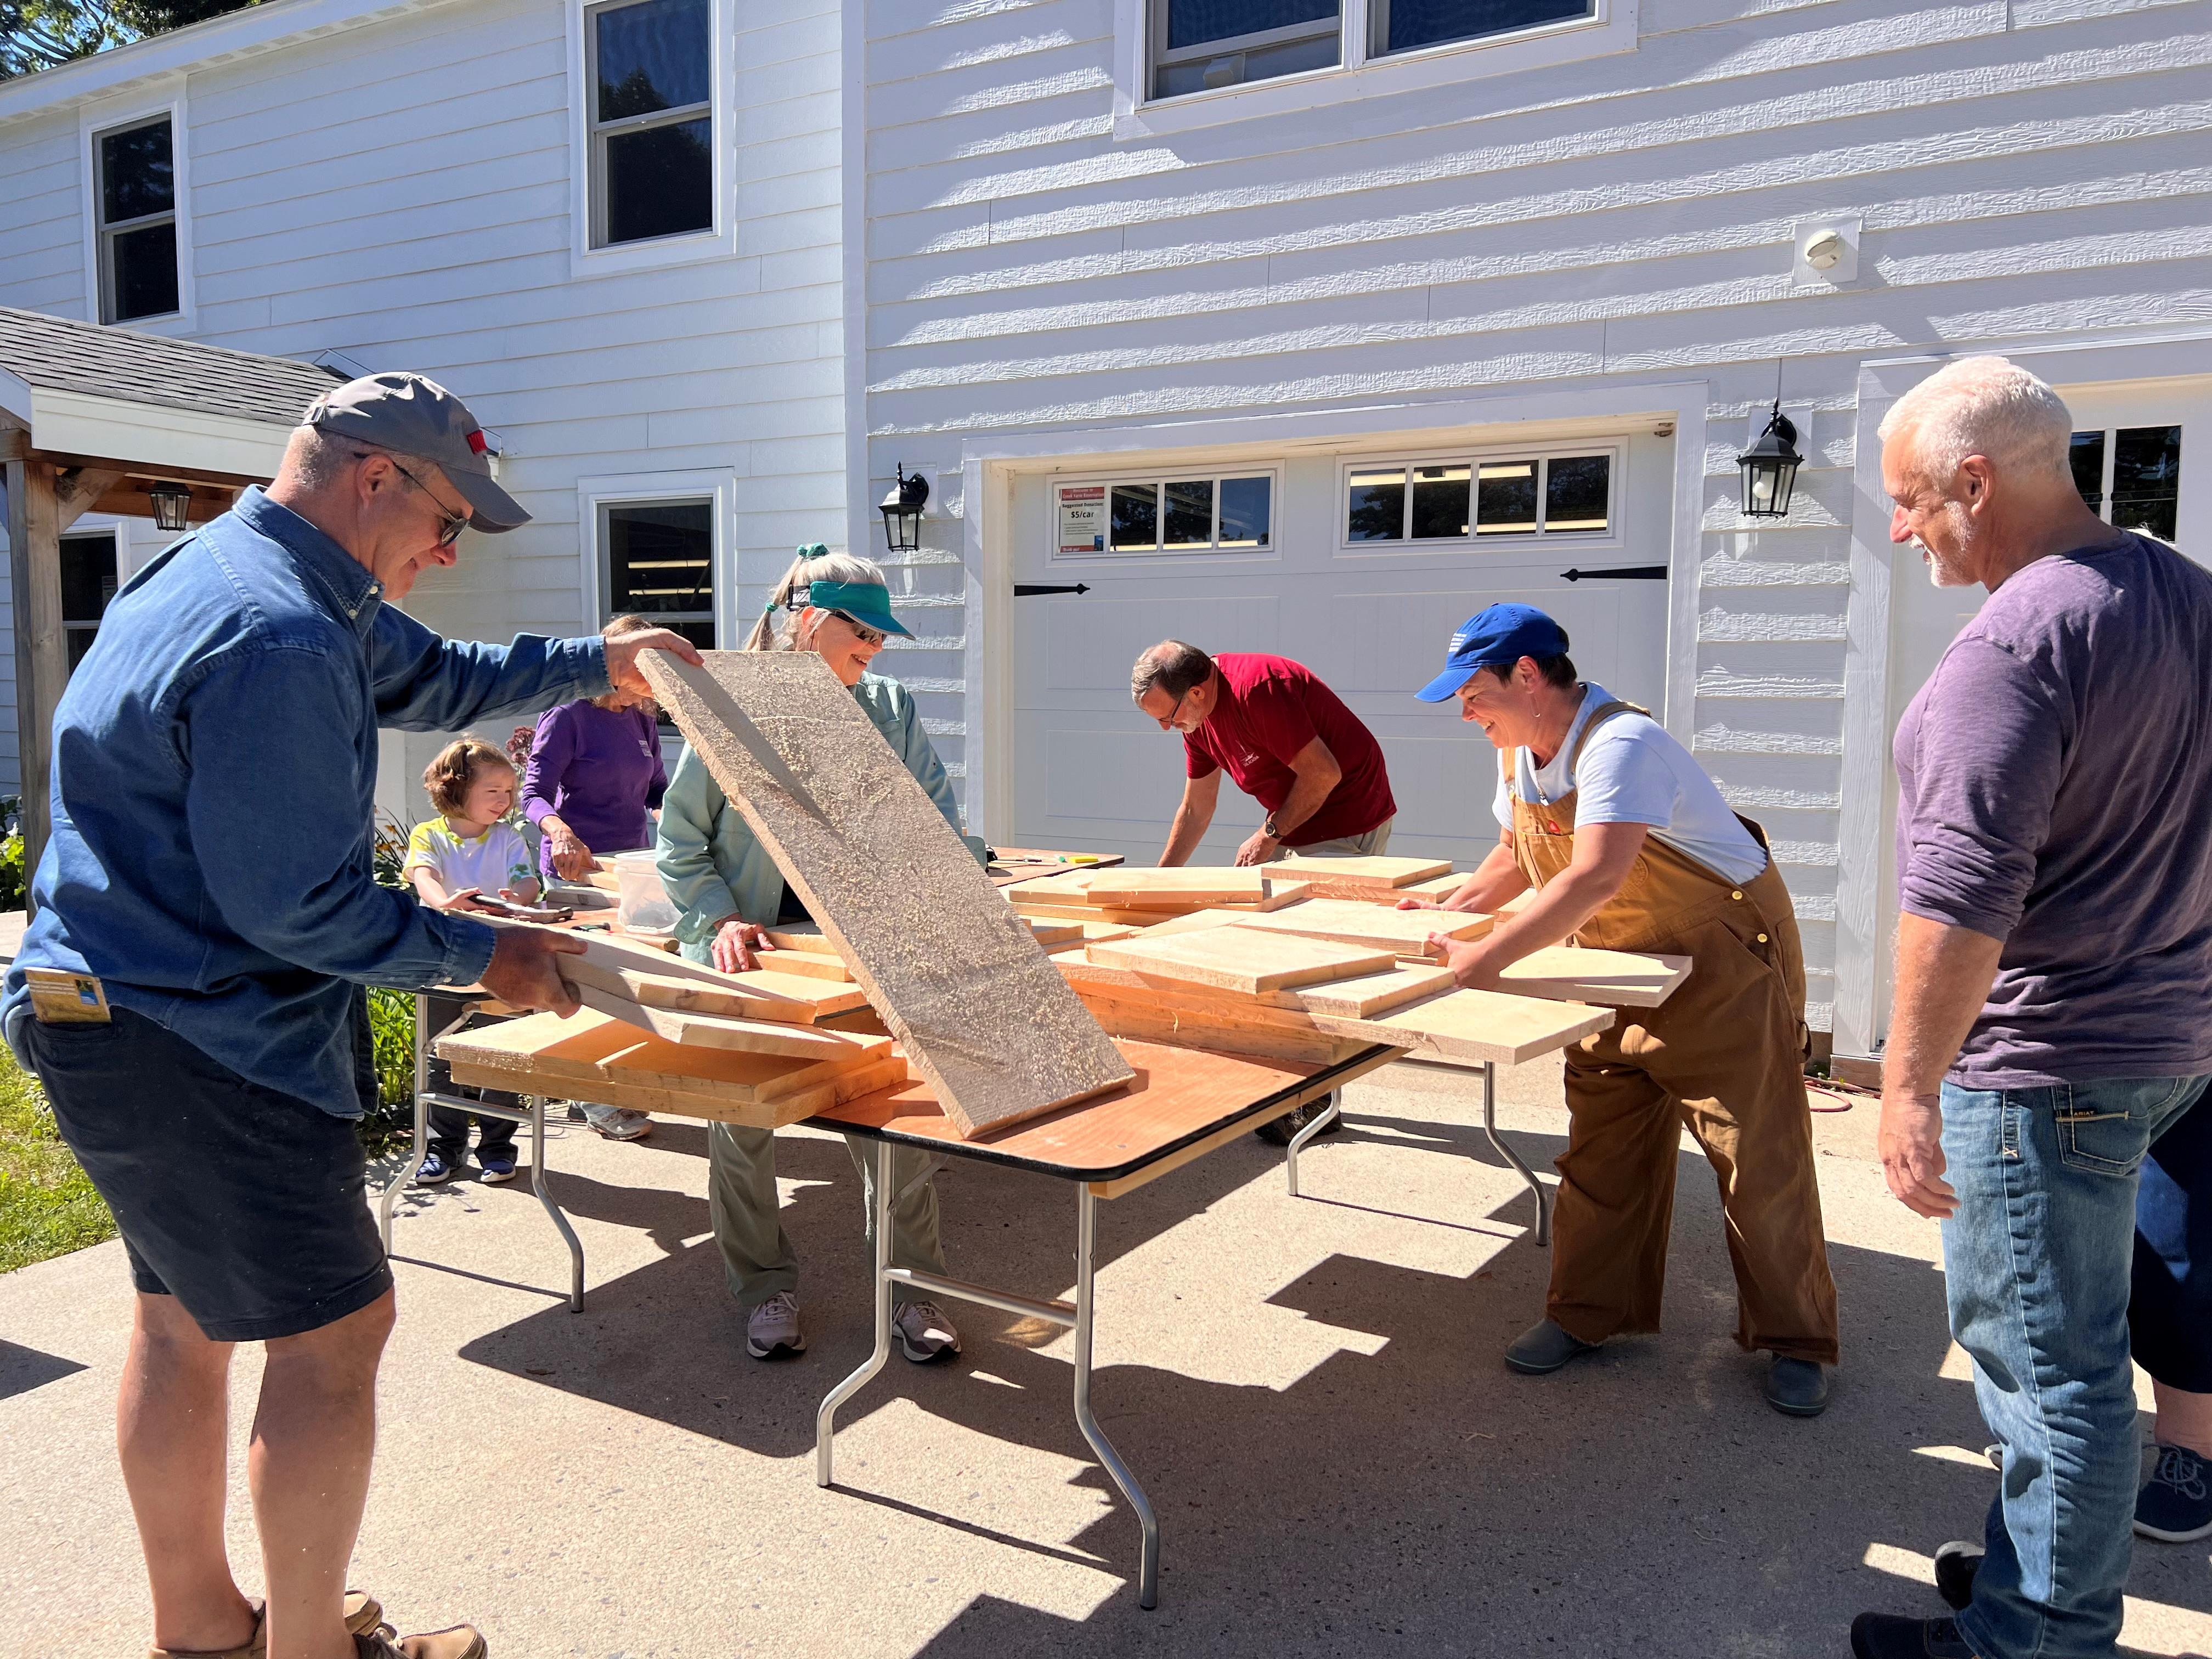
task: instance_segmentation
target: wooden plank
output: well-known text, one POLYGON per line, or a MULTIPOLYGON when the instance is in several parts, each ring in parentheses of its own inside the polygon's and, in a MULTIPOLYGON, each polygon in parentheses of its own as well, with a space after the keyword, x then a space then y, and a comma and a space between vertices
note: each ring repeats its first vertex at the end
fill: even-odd
POLYGON ((1353 889, 1396 889, 1443 875, 1452 870, 1451 861, 1386 856, 1339 858, 1285 858, 1260 867, 1272 877, 1312 883, 1320 890, 1353 889))
POLYGON ((1432 957, 1428 935, 1440 932, 1457 939, 1478 939, 1491 931, 1494 919, 1483 914, 1430 910, 1403 911, 1369 902, 1337 899, 1316 899, 1273 913, 1238 917, 1235 925, 1241 930, 1266 931, 1347 943, 1374 949, 1388 949, 1396 955, 1419 960, 1432 957))
POLYGON ((1011 910, 993 899, 998 890, 853 697, 817 656, 804 653, 709 653, 701 668, 651 651, 640 660, 658 696, 891 1030, 948 1115, 969 1134, 1012 1123, 1127 1083, 1130 1069, 1011 910))
MULTIPOLYGON (((552 1012, 536 1012, 519 1019, 477 1027, 437 1039, 433 1047, 438 1056, 452 1062, 497 1072, 532 1070, 575 1081, 598 1078, 597 1060, 633 1046, 639 1041, 634 1029, 608 1016, 587 1009, 566 1019, 552 1012)), ((494 1086, 523 1090, 526 1085, 501 1080, 494 1086)))
POLYGON ((1137 969, 1188 984, 1212 987, 1249 994, 1383 971, 1395 965, 1391 953, 1334 941, 1268 933, 1233 927, 1160 938, 1150 935, 1085 946, 1089 961, 1137 969))
POLYGON ((1310 1018, 1317 1030, 1367 1042, 1382 1042, 1444 1059, 1518 1064, 1559 1049, 1614 1024, 1612 1010, 1487 991, 1455 989, 1368 1020, 1314 1013, 1310 1018))
POLYGON ((1395 905, 1399 900, 1410 897, 1431 899, 1440 902, 1449 898, 1469 879, 1469 873, 1455 872, 1394 888, 1371 887, 1346 890, 1334 896, 1359 899, 1395 905))
POLYGON ((559 957, 559 970, 573 989, 585 985, 653 1006, 687 1012, 804 1024, 866 1005, 866 994, 856 987, 764 971, 721 976, 726 984, 592 964, 587 958, 559 957))
POLYGON ((708 1089, 742 1103, 772 1103, 792 1094, 833 1081, 839 1074, 854 1067, 878 1066, 879 1060, 864 1055, 808 1058, 678 1045, 656 1037, 647 1037, 594 1063, 609 1081, 683 1091, 708 1089))
POLYGON ((1085 896, 1091 902, 1142 908, 1169 905, 1256 904, 1269 896, 1269 878, 1256 867, 1234 868, 1204 867, 1133 868, 1125 866, 1096 875, 1086 889, 1085 896))
POLYGON ((1559 999, 1613 1007, 1653 1007, 1663 1003, 1689 974, 1692 958, 1679 956, 1650 955, 1567 946, 1553 946, 1536 951, 1501 971, 1499 989, 1526 996, 1559 999))
MULTIPOLYGON (((1151 908, 1091 905, 1078 901, 1063 902, 1034 901, 1015 905, 1017 913, 1024 916, 1074 921, 1100 921, 1137 928, 1148 927, 1185 914, 1198 913, 1178 905, 1161 905, 1151 908)), ((1258 904, 1205 907, 1236 914, 1261 914, 1296 903, 1310 896, 1304 884, 1279 884, 1273 896, 1258 904)))
POLYGON ((772 1103, 743 1103, 711 1091, 667 1089, 598 1079, 580 1086, 557 1075, 514 1072, 459 1062, 452 1066, 456 1082, 560 1097, 584 1097, 596 1103, 624 1107, 635 1110, 772 1129, 812 1116, 848 1100, 898 1085, 907 1078, 904 1059, 894 1056, 842 1070, 831 1081, 785 1096, 772 1103))
MULTIPOLYGON (((1250 996, 1219 991, 1208 999, 1224 1017, 1235 1018, 1239 1011, 1256 1007, 1322 1012, 1359 1018, 1370 1017, 1451 988, 1451 970, 1442 967, 1399 965, 1384 971, 1286 989, 1261 992, 1250 996)), ((1090 961, 1085 951, 1073 948, 1056 952, 1052 959, 1081 995, 1094 988, 1133 1000, 1173 992, 1187 995, 1192 988, 1183 982, 1134 968, 1090 961)))
POLYGON ((672 1042, 771 1054, 853 1057, 888 1048, 890 1038, 836 1031, 815 1025, 778 1023, 652 1007, 585 984, 573 988, 586 1006, 672 1042))
MULTIPOLYGON (((1087 927, 1097 925, 1084 921, 1036 917, 1023 918, 1036 941, 1043 948, 1085 939, 1087 927)), ((1126 936, 1130 930, 1124 927, 1114 927, 1109 923, 1108 927, 1115 936, 1126 936)))
POLYGON ((781 947, 757 953, 761 970, 840 983, 854 983, 854 975, 848 965, 836 955, 781 947))

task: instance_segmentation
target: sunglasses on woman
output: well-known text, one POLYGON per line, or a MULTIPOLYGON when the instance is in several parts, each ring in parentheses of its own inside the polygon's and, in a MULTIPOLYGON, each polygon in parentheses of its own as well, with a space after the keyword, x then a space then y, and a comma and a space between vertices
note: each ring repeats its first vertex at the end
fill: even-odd
POLYGON ((862 623, 848 613, 842 611, 831 610, 829 614, 844 622, 854 633, 861 643, 869 647, 880 647, 885 643, 888 636, 886 633, 862 623))

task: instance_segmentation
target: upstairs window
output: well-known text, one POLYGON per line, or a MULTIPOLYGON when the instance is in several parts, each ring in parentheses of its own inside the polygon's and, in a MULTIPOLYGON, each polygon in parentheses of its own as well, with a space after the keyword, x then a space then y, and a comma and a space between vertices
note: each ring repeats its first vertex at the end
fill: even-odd
POLYGON ((1346 40, 1343 0, 1150 0, 1151 98, 1157 100, 1315 70, 1356 65, 1428 48, 1500 39, 1598 17, 1596 0, 1368 0, 1365 28, 1346 40))
POLYGON ((2075 482, 2086 503, 2103 519, 2119 528, 2141 531, 2171 544, 2177 536, 2182 428, 2172 425, 2075 432, 2071 437, 2070 459, 2075 482))
POLYGON ((714 225, 714 124, 711 104, 711 0, 634 0, 593 9, 585 15, 593 247, 611 246, 713 230, 714 225))
POLYGON ((1156 24, 1154 98, 1168 98, 1198 90, 1237 85, 1337 64, 1340 61, 1340 0, 1153 0, 1156 24))
POLYGON ((1607 533, 1612 527, 1611 499, 1613 456, 1604 452, 1528 457, 1498 456, 1437 461, 1355 463, 1346 468, 1343 537, 1347 547, 1388 542, 1444 543, 1493 538, 1607 533))
POLYGON ((1592 0, 1370 0, 1370 56, 1375 58, 1436 46, 1508 33, 1592 15, 1592 0))
POLYGON ((706 499, 601 504, 599 529, 607 586, 602 596, 602 623, 621 614, 636 613, 684 635, 702 651, 716 649, 713 580, 714 500, 706 499))
POLYGON ((175 314, 181 311, 172 122, 166 114, 98 134, 94 140, 100 316, 103 322, 115 324, 175 314))

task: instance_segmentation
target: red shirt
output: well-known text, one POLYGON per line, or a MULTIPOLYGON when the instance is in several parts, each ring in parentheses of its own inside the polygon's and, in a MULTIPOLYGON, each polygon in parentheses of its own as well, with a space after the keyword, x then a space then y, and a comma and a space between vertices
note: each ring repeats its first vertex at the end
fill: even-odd
POLYGON ((1366 834, 1395 815, 1382 750, 1370 732, 1329 688, 1302 664, 1277 655, 1237 653, 1214 658, 1220 681, 1218 704, 1205 723, 1185 737, 1188 777, 1201 778, 1225 768, 1235 784, 1272 812, 1288 798, 1296 780, 1289 763, 1318 736, 1333 754, 1343 776, 1316 811, 1283 838, 1285 846, 1297 847, 1366 834))

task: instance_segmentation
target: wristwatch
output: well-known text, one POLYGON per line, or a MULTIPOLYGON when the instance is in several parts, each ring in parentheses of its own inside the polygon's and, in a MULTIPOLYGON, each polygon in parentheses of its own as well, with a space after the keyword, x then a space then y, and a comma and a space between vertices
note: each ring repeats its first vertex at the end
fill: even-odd
POLYGON ((1261 832, 1267 838, 1280 842, 1281 835, 1277 824, 1274 814, 1271 811, 1264 817, 1261 832))

